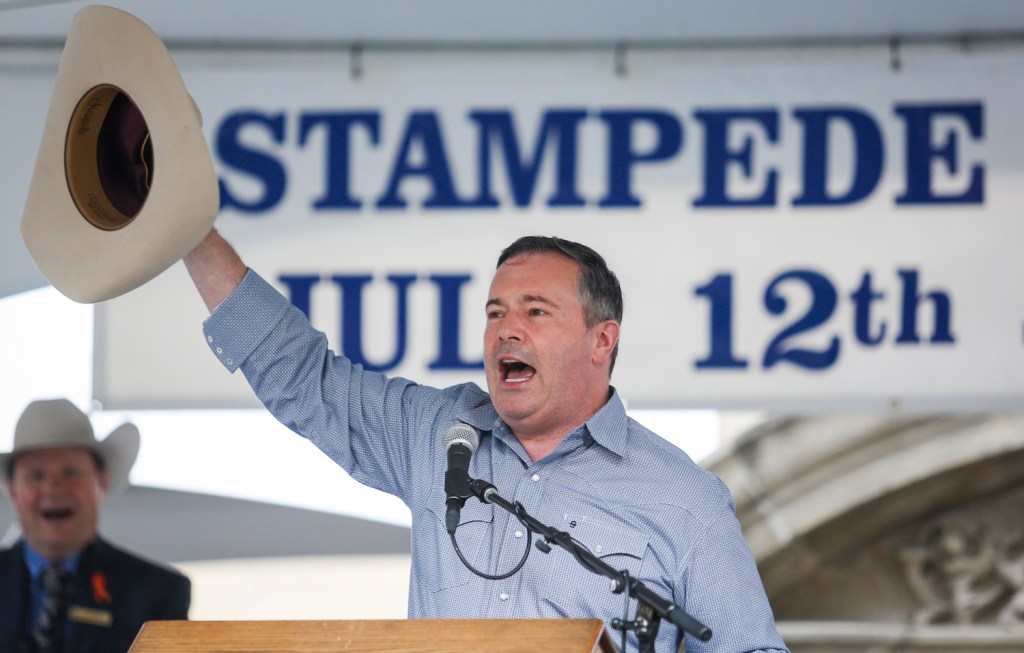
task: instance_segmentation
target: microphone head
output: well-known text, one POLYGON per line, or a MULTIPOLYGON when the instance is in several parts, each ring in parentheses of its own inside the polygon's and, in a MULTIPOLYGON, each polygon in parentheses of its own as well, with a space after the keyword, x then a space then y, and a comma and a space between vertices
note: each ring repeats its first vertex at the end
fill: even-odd
POLYGON ((447 430, 443 436, 442 443, 446 450, 456 443, 460 443, 469 448, 471 454, 477 450, 479 443, 479 437, 475 429, 463 423, 456 423, 447 430))

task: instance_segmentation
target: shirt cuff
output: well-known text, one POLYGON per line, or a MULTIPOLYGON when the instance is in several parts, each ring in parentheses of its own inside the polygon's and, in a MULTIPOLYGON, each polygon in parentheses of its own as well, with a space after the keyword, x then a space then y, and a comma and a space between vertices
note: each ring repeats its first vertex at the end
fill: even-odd
POLYGON ((260 344, 283 317, 291 305, 287 299, 254 271, 249 269, 241 282, 222 303, 218 305, 203 324, 203 332, 208 346, 221 363, 231 372, 235 371, 260 344))

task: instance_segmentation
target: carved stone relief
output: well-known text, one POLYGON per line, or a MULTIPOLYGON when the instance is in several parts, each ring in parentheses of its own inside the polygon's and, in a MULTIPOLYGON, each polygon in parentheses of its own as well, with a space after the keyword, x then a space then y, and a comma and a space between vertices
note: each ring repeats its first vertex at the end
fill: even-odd
POLYGON ((914 540, 903 547, 900 552, 905 576, 920 604, 913 617, 916 624, 1024 623, 1024 531, 1019 527, 999 528, 974 514, 952 514, 926 523, 914 540))

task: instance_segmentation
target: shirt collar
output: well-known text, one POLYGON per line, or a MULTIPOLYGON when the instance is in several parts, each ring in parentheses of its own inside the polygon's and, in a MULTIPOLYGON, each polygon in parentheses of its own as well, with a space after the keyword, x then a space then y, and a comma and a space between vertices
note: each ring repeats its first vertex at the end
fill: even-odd
POLYGON ((488 402, 469 409, 465 412, 457 417, 458 421, 462 422, 469 425, 482 432, 492 430, 496 424, 500 421, 492 403, 488 402))
MULTIPOLYGON (((612 394, 604 406, 581 426, 588 432, 597 444, 620 456, 624 455, 628 433, 628 416, 616 389, 611 387, 612 394)), ((498 416, 491 403, 475 408, 460 416, 459 420, 481 431, 490 431, 500 435, 503 432, 511 434, 511 429, 498 416), (503 430, 496 428, 499 424, 504 426, 503 430)))
POLYGON ((628 435, 628 417, 624 405, 613 386, 611 396, 604 406, 588 420, 584 423, 595 442, 605 448, 619 456, 624 456, 628 435))
MULTIPOLYGON (((28 568, 33 581, 37 580, 44 569, 52 565, 25 540, 24 545, 25 562, 28 568)), ((79 561, 81 557, 82 551, 78 551, 67 558, 58 565, 72 574, 76 572, 79 561)))

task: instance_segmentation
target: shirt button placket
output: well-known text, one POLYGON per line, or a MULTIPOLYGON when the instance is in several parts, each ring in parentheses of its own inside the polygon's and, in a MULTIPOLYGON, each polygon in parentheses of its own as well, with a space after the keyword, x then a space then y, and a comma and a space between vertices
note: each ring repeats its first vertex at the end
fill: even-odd
MULTIPOLYGON (((515 588, 524 581, 521 573, 496 585, 498 603, 496 612, 503 618, 516 618, 516 604, 521 598, 513 599, 515 588)), ((512 546, 503 547, 502 561, 513 565, 517 563, 523 554, 524 540, 526 532, 516 518, 510 516, 506 533, 511 536, 508 541, 516 544, 512 546)), ((533 473, 528 476, 521 477, 516 489, 514 500, 522 503, 526 506, 536 505, 540 492, 540 484, 541 476, 537 473, 533 473)))

